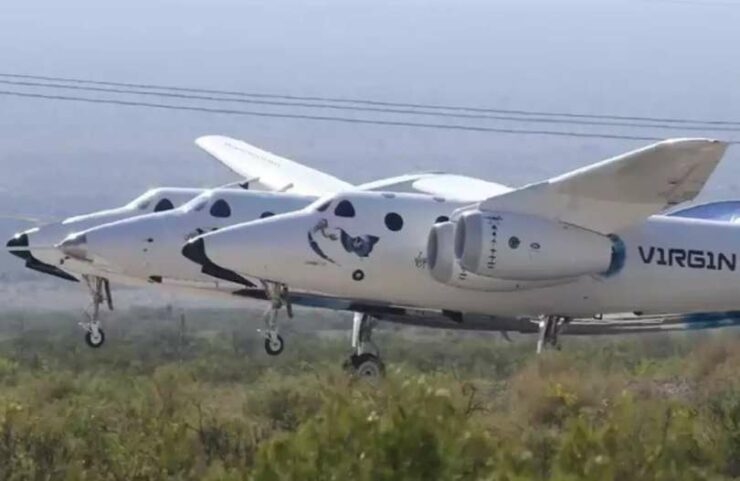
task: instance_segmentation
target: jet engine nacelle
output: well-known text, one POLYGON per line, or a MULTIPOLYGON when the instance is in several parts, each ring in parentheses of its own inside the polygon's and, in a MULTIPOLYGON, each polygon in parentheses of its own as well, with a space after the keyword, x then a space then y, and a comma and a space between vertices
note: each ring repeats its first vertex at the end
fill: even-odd
POLYGON ((434 225, 430 232, 427 247, 427 261, 430 273, 435 280, 444 284, 462 288, 475 290, 503 292, 544 287, 569 281, 572 279, 562 279, 539 281, 521 281, 500 279, 478 275, 463 268, 455 257, 454 252, 455 226, 454 222, 442 222, 434 225))
POLYGON ((604 273, 609 269, 612 257, 612 241, 607 236, 571 225, 529 215, 500 212, 471 211, 462 215, 456 222, 454 247, 455 255, 463 268, 478 275, 509 280, 544 280, 570 278, 584 275, 604 273))

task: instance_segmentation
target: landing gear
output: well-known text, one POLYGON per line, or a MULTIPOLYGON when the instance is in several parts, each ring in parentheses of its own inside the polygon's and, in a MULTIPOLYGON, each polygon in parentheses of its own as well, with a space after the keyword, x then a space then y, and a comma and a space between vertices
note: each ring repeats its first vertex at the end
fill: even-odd
POLYGON ((368 353, 357 355, 352 355, 349 362, 351 363, 352 368, 357 376, 364 378, 379 378, 385 375, 385 368, 384 364, 378 356, 368 353))
POLYGON ((99 322, 91 325, 90 331, 85 333, 85 341, 88 346, 92 348, 99 348, 104 344, 105 340, 105 335, 103 330, 99 326, 99 322))
POLYGON ((375 319, 368 315, 363 313, 355 313, 353 321, 352 342, 353 353, 349 357, 343 364, 344 369, 364 378, 377 378, 385 375, 385 367, 380 357, 379 349, 372 341, 372 331, 377 323, 375 319))
POLYGON ((263 316, 265 327, 263 333, 265 340, 264 342, 265 350, 268 355, 275 356, 281 354, 284 349, 284 339, 279 335, 278 322, 278 315, 281 308, 285 306, 288 317, 292 319, 293 315, 292 306, 290 302, 288 289, 286 285, 282 284, 263 282, 266 293, 271 302, 270 306, 263 316))
POLYGON ((85 336, 85 341, 88 346, 92 348, 99 348, 105 343, 105 335, 100 323, 100 306, 105 303, 109 310, 113 311, 113 304, 109 280, 101 277, 84 275, 83 278, 87 286, 92 298, 91 304, 85 312, 88 320, 79 324, 86 331, 85 336))
POLYGON ((548 316, 541 316, 539 324, 539 337, 537 345, 537 353, 539 354, 547 347, 559 349, 558 337, 564 328, 571 320, 571 319, 567 317, 550 315, 548 316))
POLYGON ((284 342, 282 337, 278 334, 274 334, 275 337, 265 338, 264 343, 265 349, 268 355, 275 356, 281 354, 284 348, 284 342))

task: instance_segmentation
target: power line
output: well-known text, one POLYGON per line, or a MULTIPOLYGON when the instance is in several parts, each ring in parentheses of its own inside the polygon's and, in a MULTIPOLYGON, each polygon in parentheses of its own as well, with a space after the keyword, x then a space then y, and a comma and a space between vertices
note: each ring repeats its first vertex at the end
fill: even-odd
POLYGON ((567 112, 553 112, 517 109, 511 109, 416 103, 382 101, 372 99, 320 96, 304 96, 255 92, 208 89, 155 84, 108 81, 101 81, 67 77, 49 76, 0 72, 0 77, 50 81, 92 85, 138 88, 142 89, 225 95, 240 97, 265 98, 313 102, 322 102, 408 108, 417 109, 452 111, 478 113, 492 113, 528 116, 554 117, 654 122, 685 124, 703 124, 719 126, 740 126, 740 121, 721 120, 692 119, 672 117, 632 116, 604 114, 590 114, 567 112))
POLYGON ((39 87, 44 88, 132 95, 137 95, 216 102, 231 102, 282 107, 293 107, 347 111, 356 111, 400 115, 416 115, 449 118, 508 121, 519 122, 570 125, 605 126, 633 128, 677 129, 699 131, 713 130, 717 131, 740 132, 740 123, 737 127, 717 126, 681 125, 660 124, 656 123, 651 124, 616 121, 573 119, 562 119, 546 117, 519 117, 500 115, 461 113, 455 113, 396 108, 341 105, 326 103, 311 103, 303 102, 237 98, 230 98, 221 96, 149 91, 138 88, 116 88, 76 85, 69 85, 58 83, 4 80, 0 79, 0 84, 28 87, 39 87))
POLYGON ((544 130, 502 128, 478 126, 381 120, 344 117, 267 112, 231 109, 221 109, 196 106, 176 105, 114 99, 106 99, 33 93, 13 91, 0 90, 0 95, 49 100, 55 100, 137 107, 212 113, 219 114, 271 118, 276 118, 334 122, 356 124, 411 127, 418 128, 480 132, 541 135, 568 137, 656 141, 663 140, 663 137, 658 137, 601 133, 592 133, 544 130))

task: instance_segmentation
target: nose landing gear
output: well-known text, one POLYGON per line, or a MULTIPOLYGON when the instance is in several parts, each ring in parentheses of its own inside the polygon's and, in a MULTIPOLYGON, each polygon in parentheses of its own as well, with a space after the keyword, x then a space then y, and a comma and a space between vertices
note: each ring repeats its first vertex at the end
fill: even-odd
POLYGON ((290 301, 288 287, 283 284, 263 282, 266 294, 271 301, 271 305, 265 313, 263 317, 265 328, 262 332, 265 338, 264 343, 266 353, 272 356, 276 356, 282 353, 284 349, 284 341, 280 334, 277 320, 280 309, 285 306, 288 317, 292 319, 293 315, 292 305, 290 301))
POLYGON ((558 341, 558 336, 571 320, 572 318, 560 316, 549 315, 547 316, 541 316, 539 324, 539 336, 537 344, 537 353, 539 354, 548 346, 556 349, 560 349, 560 345, 558 341))
POLYGON ((85 310, 85 314, 88 320, 79 324, 86 331, 85 336, 85 341, 88 346, 92 348, 99 348, 105 343, 105 335, 100 323, 100 306, 105 303, 109 310, 113 311, 113 304, 110 286, 108 279, 96 276, 83 275, 83 278, 91 295, 92 301, 89 307, 85 310))
POLYGON ((360 313, 355 313, 353 321, 352 342, 353 353, 349 357, 343 364, 344 369, 357 375, 364 378, 377 378, 382 377, 385 373, 385 366, 380 357, 380 353, 378 348, 372 340, 372 331, 378 322, 368 314, 360 313))
POLYGON ((264 344, 265 350, 268 355, 275 356, 281 354, 284 348, 284 341, 282 337, 276 332, 272 331, 268 331, 265 336, 264 344))
POLYGON ((105 335, 103 330, 99 327, 99 323, 90 323, 89 331, 85 333, 85 341, 88 346, 92 348, 99 348, 104 344, 105 340, 105 335))

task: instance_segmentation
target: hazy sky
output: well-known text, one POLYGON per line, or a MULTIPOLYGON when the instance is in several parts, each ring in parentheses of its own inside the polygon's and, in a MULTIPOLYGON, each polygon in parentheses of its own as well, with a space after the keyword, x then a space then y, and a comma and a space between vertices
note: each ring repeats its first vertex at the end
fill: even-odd
MULTIPOLYGON (((321 1, 167 0, 128 0, 124 2, 28 0, 0 4, 0 71, 305 95, 350 96, 392 100, 523 109, 740 120, 740 28, 740 2, 690 0, 508 1, 332 0, 321 1)), ((645 142, 542 137, 331 124, 43 101, 0 96, 0 198, 6 210, 29 214, 51 213, 61 215, 121 203, 154 184, 212 186, 231 179, 230 174, 195 148, 191 141, 201 134, 220 133, 235 136, 355 182, 416 170, 448 170, 513 184, 533 181, 639 146, 645 142)), ((715 197, 740 196, 740 147, 729 154, 707 193, 715 197)), ((603 129, 597 130, 669 137, 682 132, 603 129)), ((740 132, 717 135, 740 138, 740 132)), ((1 85, 0 89, 25 90, 1 85)))

